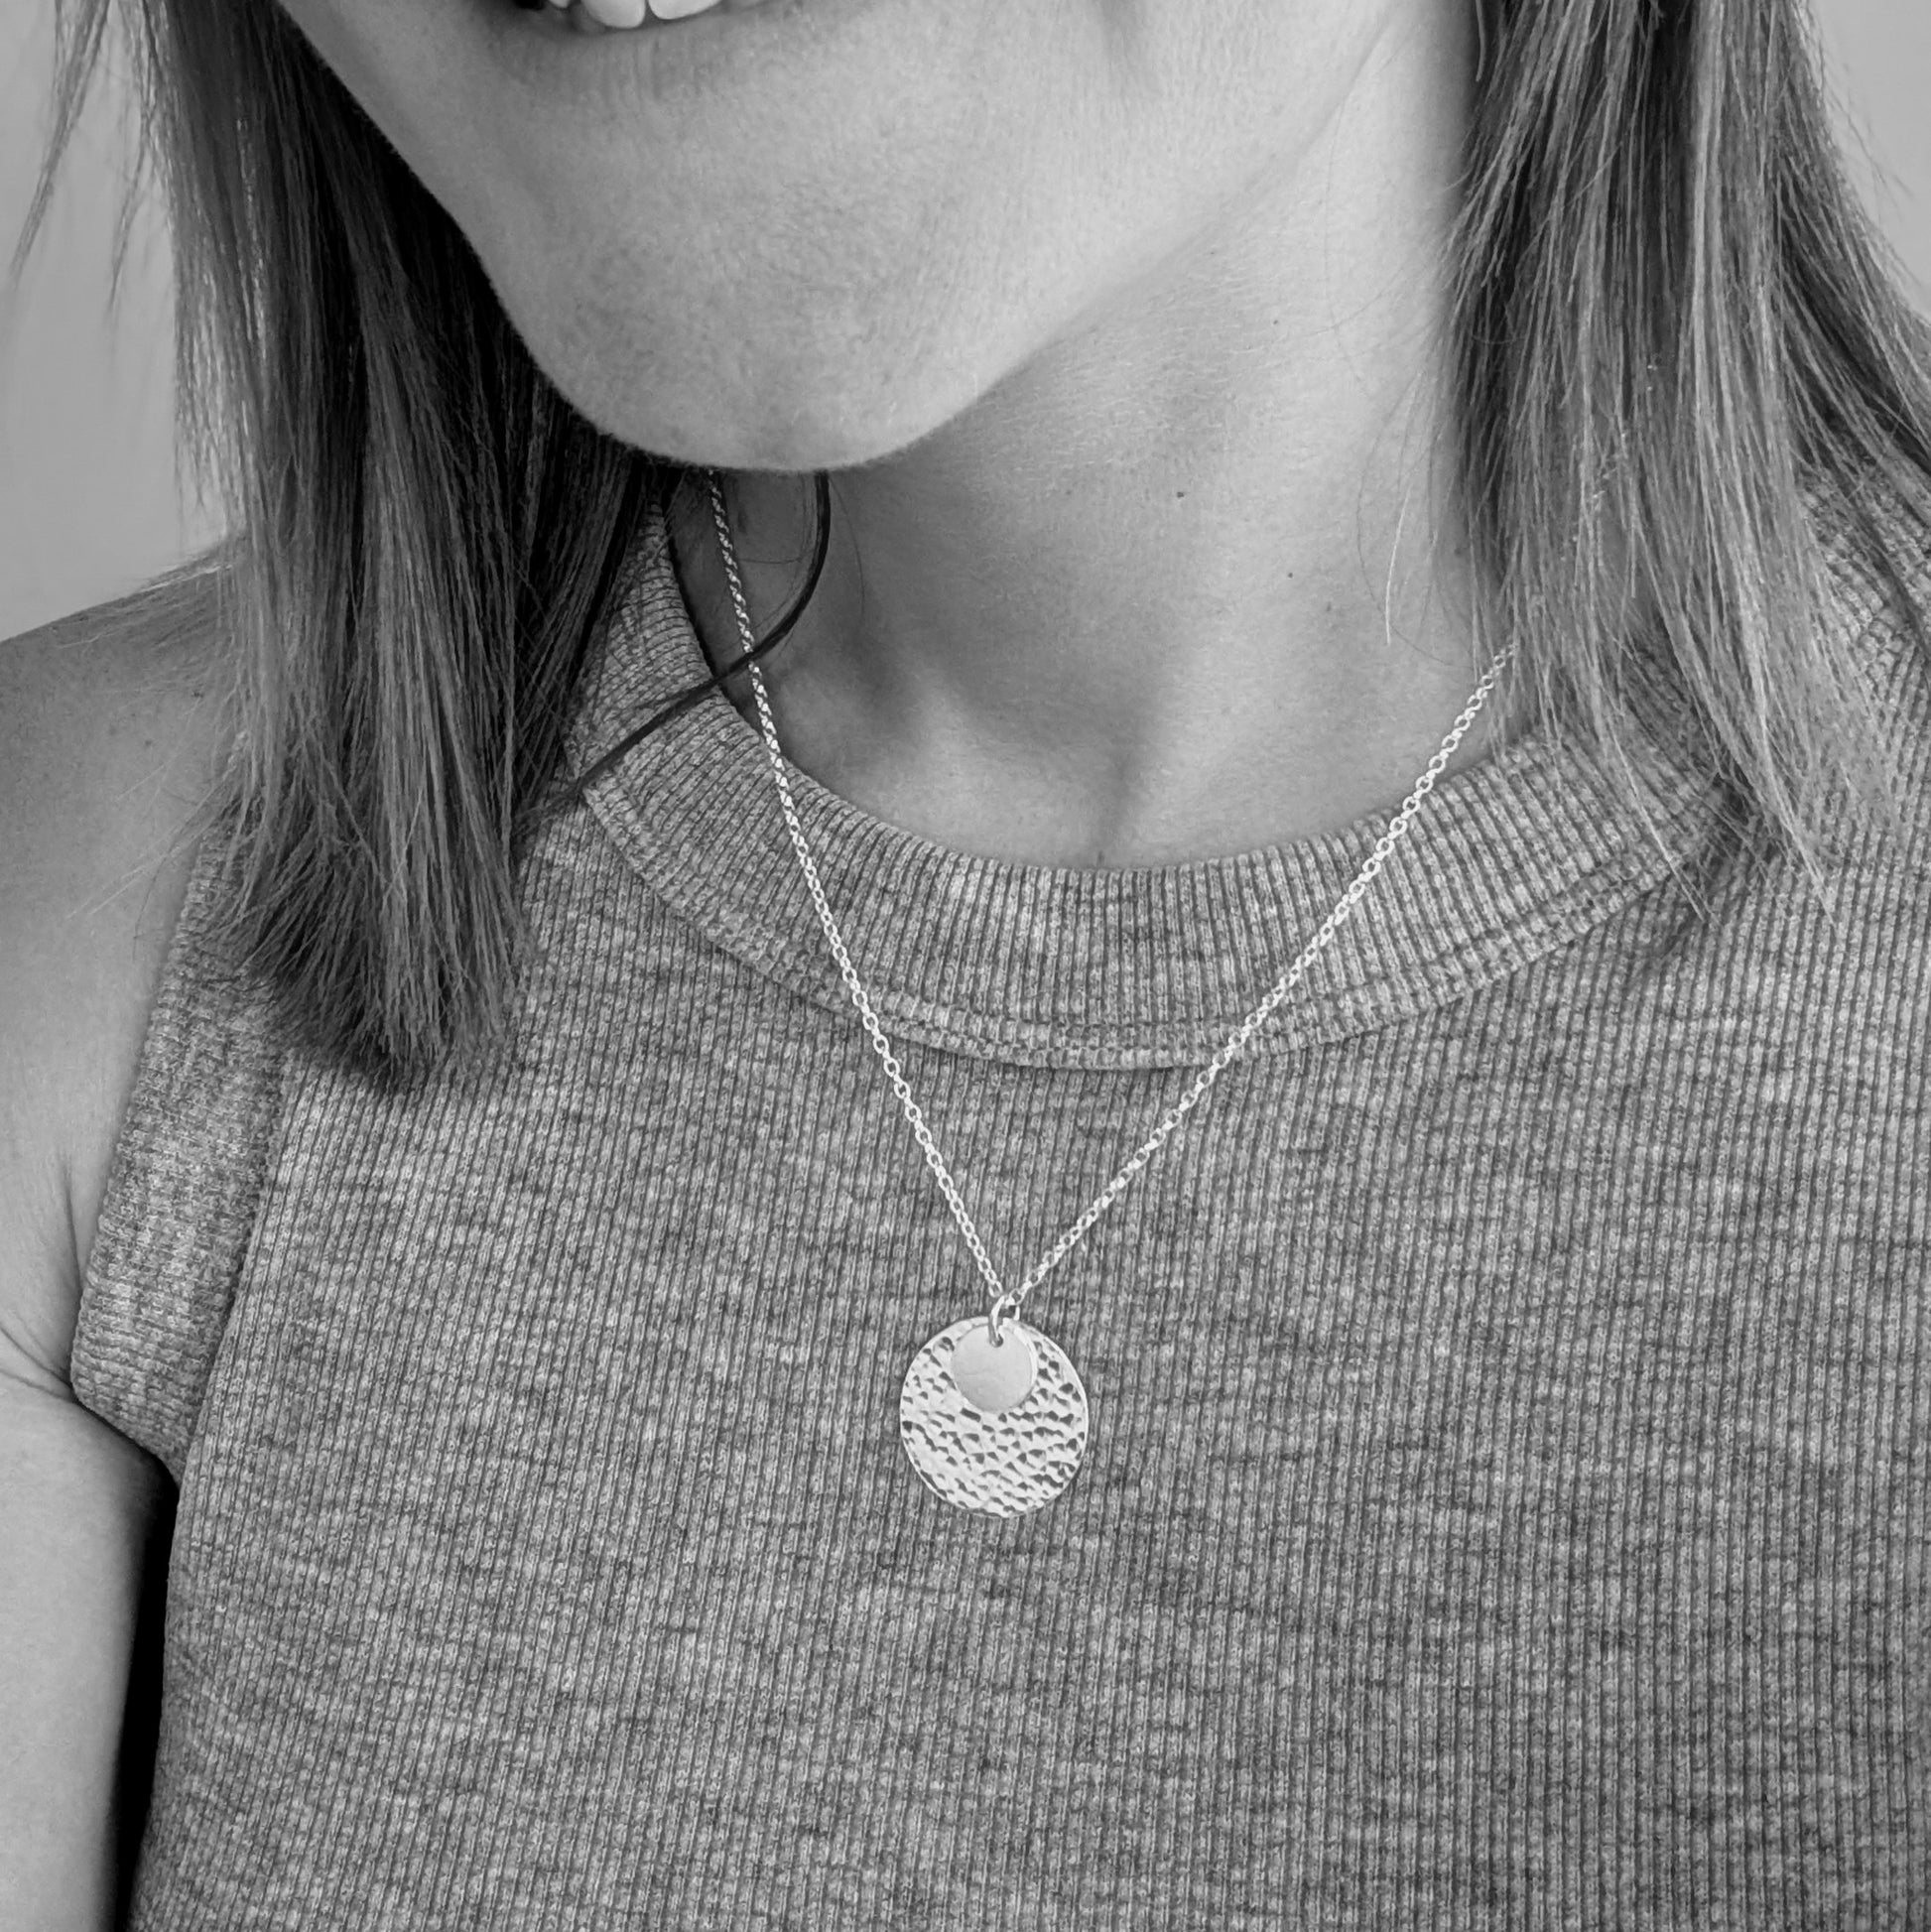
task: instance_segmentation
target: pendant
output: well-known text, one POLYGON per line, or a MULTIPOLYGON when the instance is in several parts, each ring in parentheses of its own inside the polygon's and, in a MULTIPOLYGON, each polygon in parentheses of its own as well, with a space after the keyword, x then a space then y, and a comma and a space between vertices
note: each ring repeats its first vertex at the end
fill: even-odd
POLYGON ((918 1352, 903 1381, 900 1410, 902 1444, 919 1477, 945 1501, 969 1511, 1004 1518, 1033 1511, 1058 1497, 1078 1472, 1089 1434, 1089 1407, 1083 1383, 1071 1360, 1050 1339, 1011 1316, 1004 1319, 999 1346, 992 1345, 987 1314, 964 1318, 934 1337, 918 1352))

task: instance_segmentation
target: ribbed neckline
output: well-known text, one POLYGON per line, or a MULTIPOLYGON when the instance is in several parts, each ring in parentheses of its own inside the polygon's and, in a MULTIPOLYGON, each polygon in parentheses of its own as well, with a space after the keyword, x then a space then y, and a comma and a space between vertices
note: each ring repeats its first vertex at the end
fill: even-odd
MULTIPOLYGON (((1120 1069, 1204 1064, 1296 956, 1354 876, 1393 815, 1375 813, 1326 837, 1168 866, 1088 870, 1019 864, 954 851, 868 815, 790 763, 787 770, 832 908, 882 1021, 893 1037, 1013 1064, 1120 1069)), ((1637 759, 1660 842, 1574 744, 1537 729, 1441 781, 1377 880, 1247 1053, 1282 1054, 1390 1024, 1470 994, 1577 939, 1661 881, 1706 826, 1709 786, 1646 747, 1637 759)), ((587 790, 588 805, 632 865, 682 918, 766 977, 858 1023, 790 847, 762 736, 716 690, 629 752, 587 790)), ((573 733, 572 765, 579 771, 709 671, 675 580, 661 514, 645 529, 643 569, 620 610, 573 733)))

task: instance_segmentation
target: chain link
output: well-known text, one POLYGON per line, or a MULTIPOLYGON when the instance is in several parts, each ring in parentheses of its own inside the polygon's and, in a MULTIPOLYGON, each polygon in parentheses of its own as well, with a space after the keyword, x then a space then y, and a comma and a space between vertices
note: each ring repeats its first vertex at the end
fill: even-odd
MULTIPOLYGON (((915 1137, 979 1271, 992 1293, 989 1319, 995 1339, 1003 1318, 1016 1315, 1026 1296, 1057 1267, 1146 1166, 1232 1061, 1239 1056, 1301 979, 1318 955, 1350 917, 1406 833, 1514 654, 1513 642, 1497 656, 1362 866, 1300 956, 1232 1033, 1142 1144, 1014 1290, 1007 1290, 988 1254, 905 1078, 836 923, 795 805, 761 669, 755 662, 747 668, 785 823, 819 920, 846 987, 915 1137)), ((733 604, 746 652, 755 642, 716 473, 708 472, 711 503, 733 604)))

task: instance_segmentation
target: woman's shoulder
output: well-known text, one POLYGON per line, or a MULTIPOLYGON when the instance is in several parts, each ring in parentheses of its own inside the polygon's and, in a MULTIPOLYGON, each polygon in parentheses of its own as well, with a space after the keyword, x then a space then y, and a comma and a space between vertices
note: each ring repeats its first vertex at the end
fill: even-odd
POLYGON ((215 569, 177 572, 137 591, 0 642, 0 1298, 7 1347, 25 1353, 27 1369, 64 1376, 80 1283, 113 1149, 195 854, 191 829, 221 769, 227 746, 226 666, 215 569))

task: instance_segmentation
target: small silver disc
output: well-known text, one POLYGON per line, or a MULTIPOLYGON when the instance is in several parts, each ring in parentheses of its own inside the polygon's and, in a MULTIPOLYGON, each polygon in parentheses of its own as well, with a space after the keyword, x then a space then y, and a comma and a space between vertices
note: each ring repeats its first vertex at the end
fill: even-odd
POLYGON ((1002 1324, 1000 1338, 993 1342, 989 1319, 956 1342, 949 1362, 950 1372, 967 1404, 984 1414, 999 1414, 1023 1400, 1036 1379, 1036 1355, 1031 1344, 1013 1320, 1002 1324))
POLYGON ((984 1341, 988 1317, 981 1313, 957 1322, 930 1340, 914 1356, 901 1391, 901 1441, 914 1468, 933 1492, 955 1506, 999 1518, 1032 1512, 1060 1495, 1077 1474, 1090 1432, 1088 1400, 1081 1378, 1069 1358, 1048 1337, 1010 1317, 1001 1325, 1008 1345, 1020 1339, 1031 1348, 1034 1371, 1029 1389, 1011 1405, 990 1413, 968 1401, 954 1372, 954 1352, 974 1334, 984 1341))

